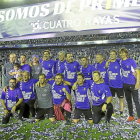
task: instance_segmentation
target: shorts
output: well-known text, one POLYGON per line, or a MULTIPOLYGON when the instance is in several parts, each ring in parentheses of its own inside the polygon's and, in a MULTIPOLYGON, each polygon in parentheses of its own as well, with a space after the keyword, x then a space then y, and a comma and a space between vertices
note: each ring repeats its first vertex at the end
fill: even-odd
POLYGON ((117 97, 119 98, 123 98, 124 97, 124 93, 123 88, 117 88, 109 87, 113 98, 114 96, 115 98, 115 93, 117 93, 117 97))
POLYGON ((80 109, 75 107, 74 116, 73 120, 74 119, 80 119, 80 117, 82 114, 83 113, 85 117, 86 120, 93 120, 92 116, 91 109, 80 109))
POLYGON ((44 115, 47 113, 49 118, 51 118, 55 117, 54 112, 54 108, 52 107, 50 108, 38 108, 36 109, 37 115, 36 119, 44 119, 44 115))

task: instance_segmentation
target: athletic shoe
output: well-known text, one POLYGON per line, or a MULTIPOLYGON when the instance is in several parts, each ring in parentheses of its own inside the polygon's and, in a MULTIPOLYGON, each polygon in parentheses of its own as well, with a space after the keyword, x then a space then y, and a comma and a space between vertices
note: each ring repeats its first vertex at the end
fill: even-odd
POLYGON ((112 116, 115 116, 115 113, 113 113, 112 116))
POLYGON ((120 117, 124 117, 123 113, 120 113, 120 117))
POLYGON ((67 119, 65 125, 71 125, 71 123, 70 119, 67 119))
POLYGON ((140 118, 138 118, 137 123, 139 123, 140 125, 140 118))
POLYGON ((129 117, 126 121, 130 122, 134 120, 135 118, 131 116, 129 116, 129 117))

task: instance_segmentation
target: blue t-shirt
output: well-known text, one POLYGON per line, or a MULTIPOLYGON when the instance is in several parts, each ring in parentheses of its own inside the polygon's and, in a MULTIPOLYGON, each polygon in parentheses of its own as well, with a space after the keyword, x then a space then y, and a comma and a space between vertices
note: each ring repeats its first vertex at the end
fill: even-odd
POLYGON ((109 65, 108 69, 109 81, 109 86, 115 88, 123 88, 122 78, 121 77, 121 70, 120 63, 117 61, 113 62, 110 62, 109 65))
POLYGON ((53 76, 55 73, 55 61, 50 59, 51 60, 46 61, 42 61, 42 74, 43 72, 46 76, 46 80, 47 79, 53 78, 53 76))
POLYGON ((29 64, 25 64, 19 67, 23 70, 21 71, 29 71, 27 72, 31 73, 31 68, 29 64))
POLYGON ((72 83, 76 82, 77 78, 77 73, 79 65, 80 64, 76 61, 75 61, 71 63, 67 63, 67 62, 63 64, 59 71, 57 72, 60 73, 64 73, 64 80, 69 82, 72 83))
POLYGON ((103 63, 95 63, 93 66, 93 71, 97 71, 95 70, 100 71, 101 75, 104 80, 104 81, 107 85, 109 82, 108 74, 106 66, 106 61, 101 62, 103 63))
POLYGON ((77 85, 77 89, 75 91, 75 107, 81 109, 89 109, 90 108, 90 104, 88 96, 89 85, 85 82, 84 83, 82 86, 77 85))
POLYGON ((122 79, 123 83, 128 84, 135 85, 136 83, 136 79, 134 75, 133 76, 133 72, 135 72, 136 67, 137 69, 137 65, 136 62, 132 59, 128 58, 125 60, 121 60, 120 63, 121 65, 123 78, 122 79))
POLYGON ((80 65, 78 68, 78 71, 84 74, 85 78, 85 80, 92 80, 92 69, 93 69, 91 65, 88 65, 85 69, 84 67, 80 65))
POLYGON ((11 90, 10 91, 9 86, 7 92, 2 91, 1 99, 5 100, 5 104, 7 109, 10 110, 12 109, 14 105, 19 101, 17 100, 23 98, 21 90, 18 88, 13 89, 15 90, 11 90))
POLYGON ((55 64, 56 64, 56 68, 55 73, 56 75, 60 70, 61 66, 65 64, 64 63, 67 61, 65 59, 62 63, 60 60, 57 60, 55 64))
POLYGON ((18 85, 17 86, 21 89, 24 101, 25 104, 27 102, 31 99, 35 99, 34 84, 39 81, 36 79, 29 79, 29 81, 27 82, 18 82, 18 85))
POLYGON ((90 80, 86 81, 90 87, 91 93, 93 104, 93 106, 98 106, 105 102, 106 101, 106 97, 108 97, 112 96, 111 92, 110 91, 109 86, 104 83, 96 84, 93 80, 90 80))
POLYGON ((52 91, 53 100, 53 104, 58 105, 59 105, 64 101, 62 100, 66 99, 66 93, 64 93, 62 89, 65 88, 66 88, 67 91, 70 95, 70 91, 68 86, 63 84, 63 82, 61 85, 57 85, 54 80, 52 80, 47 82, 51 85, 52 89, 51 91, 52 91))

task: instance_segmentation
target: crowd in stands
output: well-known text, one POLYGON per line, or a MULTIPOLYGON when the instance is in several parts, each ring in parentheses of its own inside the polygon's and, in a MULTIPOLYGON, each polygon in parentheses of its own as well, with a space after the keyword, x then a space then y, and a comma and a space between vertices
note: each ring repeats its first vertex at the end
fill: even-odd
MULTIPOLYGON (((123 46, 121 45, 115 45, 113 46, 110 45, 106 46, 95 46, 91 47, 87 46, 80 46, 69 48, 71 47, 57 48, 47 48, 37 49, 37 48, 29 50, 30 49, 26 49, 8 50, 1 50, 0 53, 0 60, 1 64, 4 64, 9 61, 9 58, 6 56, 9 56, 10 53, 15 53, 18 59, 17 58, 18 62, 21 54, 26 54, 28 62, 29 64, 32 61, 31 56, 35 54, 37 54, 42 60, 43 52, 44 50, 49 49, 51 53, 51 59, 56 60, 58 59, 58 52, 62 50, 66 52, 72 52, 73 55, 75 60, 77 60, 80 64, 80 58, 83 56, 87 56, 89 63, 89 64, 93 65, 91 64, 95 63, 95 56, 98 52, 99 53, 103 54, 104 58, 104 60, 108 60, 109 56, 109 52, 111 49, 115 49, 118 53, 118 50, 123 46)), ((140 44, 132 44, 128 45, 124 45, 129 51, 129 57, 135 60, 138 66, 140 66, 140 44)), ((119 55, 118 56, 119 58, 119 55)))
POLYGON ((57 37, 51 38, 35 39, 19 40, 12 41, 8 41, 0 42, 0 45, 9 45, 26 44, 34 44, 51 43, 57 43, 68 42, 85 41, 89 41, 106 40, 111 40, 122 39, 139 38, 140 36, 140 31, 136 32, 127 32, 117 33, 99 34, 83 35, 69 36, 57 37))

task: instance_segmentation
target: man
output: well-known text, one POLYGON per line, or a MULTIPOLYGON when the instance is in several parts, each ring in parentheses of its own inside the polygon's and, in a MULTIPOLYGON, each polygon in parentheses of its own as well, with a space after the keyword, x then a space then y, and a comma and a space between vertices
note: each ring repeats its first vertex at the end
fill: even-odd
POLYGON ((132 101, 132 96, 134 101, 134 102, 136 106, 136 109, 138 118, 137 123, 139 123, 140 125, 140 105, 138 97, 139 81, 139 70, 138 70, 136 62, 132 59, 126 57, 128 57, 128 50, 125 48, 121 48, 119 51, 121 59, 123 59, 120 62, 121 65, 123 78, 122 77, 124 92, 125 90, 125 96, 127 103, 129 112, 129 116, 127 120, 128 122, 129 120, 129 122, 134 120, 135 119, 134 116, 132 101), (136 73, 136 79, 135 77, 133 73, 136 73))
POLYGON ((16 62, 16 55, 13 53, 12 52, 9 56, 9 62, 5 64, 4 63, 3 71, 3 75, 5 79, 5 83, 4 86, 8 86, 9 82, 10 79, 14 77, 9 74, 9 73, 12 69, 13 71, 15 60, 16 62))
MULTIPOLYGON (((60 73, 64 73, 64 80, 70 82, 71 83, 75 83, 77 79, 77 75, 79 64, 77 61, 73 61, 73 57, 71 53, 67 53, 65 54, 66 60, 66 61, 62 66, 58 72, 60 73)), ((71 87, 69 87, 70 89, 71 91, 71 87)))
POLYGON ((42 63, 42 73, 46 75, 46 79, 50 79, 53 78, 53 77, 55 73, 55 61, 50 59, 50 51, 49 50, 45 50, 43 53, 43 59, 41 63, 42 63))
POLYGON ((66 62, 65 57, 65 52, 64 51, 60 51, 58 54, 59 56, 59 60, 56 61, 56 72, 54 73, 58 73, 62 65, 66 62))
POLYGON ((20 88, 22 92, 23 98, 24 99, 23 102, 24 103, 26 108, 24 113, 24 117, 27 118, 29 118, 29 111, 30 109, 32 116, 30 117, 35 117, 35 110, 34 106, 36 95, 34 91, 34 84, 39 80, 35 79, 30 79, 30 75, 28 71, 24 71, 22 74, 23 81, 18 83, 18 87, 20 88))
POLYGON ((69 89, 67 85, 64 85, 63 80, 63 75, 61 73, 57 73, 55 77, 55 80, 48 81, 49 85, 50 83, 52 87, 52 93, 53 99, 54 109, 55 115, 57 120, 65 120, 64 116, 63 115, 64 112, 66 112, 66 125, 70 125, 71 113, 71 106, 72 108, 71 104, 70 99, 71 101, 71 97, 69 89))
MULTIPOLYGON (((77 83, 76 81, 77 86, 75 90, 75 108, 73 122, 76 123, 79 121, 80 117, 82 114, 83 113, 85 117, 86 121, 87 119, 90 124, 94 123, 93 122, 91 110, 90 103, 88 97, 88 93, 89 87, 87 83, 86 84, 84 74, 80 73, 77 76, 77 83)), ((73 83, 71 83, 64 81, 68 84, 73 85, 73 83)))
POLYGON ((92 80, 92 66, 87 64, 89 63, 88 62, 87 57, 82 57, 81 60, 81 64, 78 68, 78 70, 79 72, 84 74, 85 78, 85 80, 92 80))
POLYGON ((115 94, 116 92, 119 99, 120 103, 120 116, 123 116, 124 100, 123 102, 124 93, 123 90, 123 85, 121 75, 121 67, 119 62, 118 61, 117 59, 116 61, 117 56, 117 52, 115 50, 111 50, 110 53, 110 61, 109 59, 106 63, 106 67, 108 68, 109 80, 109 85, 112 95, 112 97, 115 97, 115 94))
POLYGON ((109 88, 108 85, 105 84, 103 78, 102 79, 101 75, 99 71, 94 71, 93 74, 93 81, 89 81, 89 85, 90 87, 91 93, 93 104, 92 109, 94 114, 93 121, 96 124, 100 122, 101 118, 105 115, 104 112, 108 113, 106 115, 106 122, 109 123, 110 121, 111 116, 113 111, 113 105, 111 104, 112 96, 109 88))
POLYGON ((39 75, 41 74, 42 70, 42 65, 43 64, 39 63, 39 59, 38 55, 33 55, 32 57, 32 61, 34 62, 30 63, 31 69, 31 79, 39 79, 39 75))
POLYGON ((107 70, 106 65, 106 61, 103 61, 103 55, 101 54, 97 54, 96 56, 96 60, 97 64, 96 62, 93 66, 93 71, 100 71, 101 75, 104 80, 104 81, 107 85, 109 82, 107 70))
POLYGON ((9 82, 9 87, 8 87, 6 92, 2 91, 1 99, 2 105, 4 109, 4 117, 2 119, 2 124, 7 124, 9 121, 11 115, 12 117, 12 115, 15 111, 20 109, 19 119, 22 120, 22 117, 24 112, 24 108, 25 108, 24 104, 22 104, 23 98, 21 90, 18 88, 16 88, 16 80, 15 78, 11 78, 9 82))
POLYGON ((40 85, 39 87, 35 86, 36 94, 37 98, 36 102, 37 100, 36 105, 39 107, 35 110, 37 111, 37 116, 35 120, 36 122, 40 120, 40 119, 44 119, 44 116, 47 111, 49 118, 49 120, 52 122, 56 121, 55 120, 54 110, 53 105, 53 101, 51 91, 51 85, 47 83, 46 82, 46 76, 44 74, 40 74, 39 77, 39 85, 40 85))
POLYGON ((20 57, 20 63, 22 71, 29 71, 27 72, 31 73, 31 70, 30 65, 26 63, 26 55, 22 54, 20 57))

